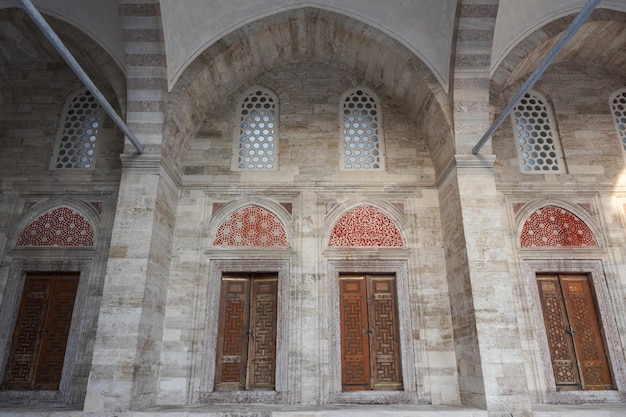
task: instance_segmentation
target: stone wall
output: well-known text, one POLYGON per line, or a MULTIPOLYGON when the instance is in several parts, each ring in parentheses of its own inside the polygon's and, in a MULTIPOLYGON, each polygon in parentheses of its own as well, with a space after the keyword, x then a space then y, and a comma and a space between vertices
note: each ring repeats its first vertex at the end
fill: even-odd
POLYGON ((68 343, 67 363, 59 392, 38 392, 32 395, 22 392, 1 391, 1 401, 18 402, 48 402, 53 401, 80 404, 84 399, 91 363, 109 243, 120 175, 119 155, 123 146, 123 138, 108 116, 104 115, 100 134, 97 141, 96 166, 93 170, 50 170, 49 166, 66 98, 73 92, 83 87, 71 70, 64 64, 56 62, 45 65, 33 62, 30 66, 19 69, 7 69, 3 74, 5 85, 0 113, 0 251, 0 308, 3 316, 0 343, 0 363, 3 369, 7 359, 25 274, 34 271, 77 271, 81 273, 74 318, 68 343), (95 229, 94 247, 88 248, 37 247, 16 247, 17 240, 24 227, 43 213, 59 206, 68 206, 82 213, 95 229))
MULTIPOLYGON (((255 262, 262 264, 270 259, 288 260, 289 297, 281 301, 289 315, 283 319, 287 327, 287 369, 279 375, 285 379, 276 384, 289 395, 272 401, 315 404, 332 401, 385 402, 458 403, 459 399, 443 253, 438 200, 433 165, 424 141, 401 107, 381 95, 387 167, 385 172, 347 172, 339 169, 338 98, 342 93, 363 82, 350 74, 324 64, 304 62, 268 71, 235 92, 207 118, 192 142, 183 167, 183 190, 179 205, 164 333, 159 403, 177 403, 211 401, 211 395, 202 394, 203 380, 214 366, 207 358, 214 341, 204 333, 211 327, 206 316, 216 318, 216 305, 211 303, 217 271, 210 267, 212 260, 227 259, 245 269, 255 262), (337 390, 337 341, 331 323, 337 293, 330 266, 347 261, 356 270, 400 271, 397 262, 405 265, 406 272, 398 274, 399 285, 406 289, 404 347, 405 393, 400 396, 382 392, 343 398, 337 390), (230 171, 237 95, 255 83, 276 91, 280 101, 279 169, 275 171, 230 171), (216 215, 221 207, 246 203, 259 204, 283 212, 279 205, 291 208, 284 218, 289 227, 290 246, 287 250, 258 249, 254 250, 211 248, 216 215), (333 218, 354 206, 363 203, 377 206, 396 214, 407 245, 402 249, 329 250, 326 246, 333 218)), ((223 401, 245 400, 245 392, 237 396, 221 397, 223 401)))
MULTIPOLYGON (((541 312, 537 299, 535 273, 547 270, 596 273, 593 279, 606 340, 616 385, 620 390, 623 385, 623 335, 626 292, 623 263, 624 251, 624 201, 625 191, 622 177, 625 164, 609 105, 609 96, 626 83, 625 77, 598 66, 563 63, 549 68, 534 88, 545 95, 554 112, 555 120, 565 158, 566 172, 562 174, 521 174, 511 122, 508 118, 493 138, 493 148, 498 158, 495 171, 498 189, 503 199, 502 210, 507 222, 508 247, 516 289, 520 296, 515 303, 519 322, 531 397, 535 402, 558 401, 614 400, 614 392, 593 395, 584 391, 566 394, 557 392, 546 364, 550 363, 545 341, 545 330, 535 325, 541 312), (521 226, 532 211, 548 204, 563 207, 585 220, 598 242, 598 248, 520 248, 521 226), (602 299, 602 293, 611 294, 610 299, 602 299), (589 264, 580 265, 583 260, 588 260, 589 264)), ((509 96, 515 92, 518 84, 508 88, 500 98, 496 108, 502 108, 509 96)))

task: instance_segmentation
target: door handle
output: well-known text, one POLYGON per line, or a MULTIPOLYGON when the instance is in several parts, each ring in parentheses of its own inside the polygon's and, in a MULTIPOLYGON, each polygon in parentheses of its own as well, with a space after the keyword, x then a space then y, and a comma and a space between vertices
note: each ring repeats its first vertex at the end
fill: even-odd
POLYGON ((568 333, 573 336, 575 335, 576 331, 572 329, 568 329, 570 330, 564 330, 568 333))
POLYGON ((253 331, 251 330, 244 330, 243 333, 244 338, 246 336, 251 336, 253 335, 253 331))
POLYGON ((363 333, 366 334, 374 334, 374 330, 372 329, 363 329, 363 333))

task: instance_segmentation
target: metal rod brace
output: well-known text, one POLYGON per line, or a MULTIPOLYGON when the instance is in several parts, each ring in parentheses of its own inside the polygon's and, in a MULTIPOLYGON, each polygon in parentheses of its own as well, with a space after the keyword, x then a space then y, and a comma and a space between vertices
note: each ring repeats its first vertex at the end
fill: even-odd
POLYGON ((579 29, 600 2, 602 0, 589 0, 561 36, 555 44, 526 81, 516 93, 502 112, 472 150, 472 155, 477 155, 481 148, 499 127, 505 119, 522 98, 532 87, 553 61, 567 43, 579 29))
POLYGON ((131 142, 140 154, 144 153, 143 147, 129 128, 113 108, 104 96, 92 81, 54 31, 35 7, 30 0, 18 0, 26 12, 32 19, 78 77, 99 103, 131 142))

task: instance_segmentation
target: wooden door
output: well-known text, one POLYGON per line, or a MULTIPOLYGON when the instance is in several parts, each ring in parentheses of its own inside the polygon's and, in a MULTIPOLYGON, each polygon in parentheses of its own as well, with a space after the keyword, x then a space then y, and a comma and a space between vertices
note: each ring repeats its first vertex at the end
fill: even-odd
POLYGON ((216 373, 216 390, 236 390, 275 389, 276 349, 277 295, 277 276, 273 274, 240 274, 222 277, 222 286, 216 373))
POLYGON ((402 382, 395 277, 391 275, 341 275, 340 280, 340 311, 341 331, 342 387, 343 391, 368 390, 402 390, 402 382))
POLYGON ((79 273, 31 273, 26 276, 22 297, 12 341, 11 350, 6 369, 3 388, 13 390, 58 390, 61 378, 77 288, 79 280, 79 273))
POLYGON ((594 298, 587 275, 578 274, 572 275, 544 274, 537 277, 548 341, 557 390, 590 390, 613 389, 612 381, 599 322, 594 298))
POLYGON ((370 390, 370 375, 371 369, 369 355, 369 339, 368 335, 369 327, 367 309, 366 281, 364 276, 360 277, 345 276, 340 278, 340 311, 341 333, 342 377, 342 386, 344 391, 363 390, 370 390))

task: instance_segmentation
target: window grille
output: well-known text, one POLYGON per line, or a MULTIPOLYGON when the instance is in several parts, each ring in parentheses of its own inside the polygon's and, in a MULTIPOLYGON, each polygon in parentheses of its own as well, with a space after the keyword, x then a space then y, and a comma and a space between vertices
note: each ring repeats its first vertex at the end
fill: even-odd
POLYGON ((384 170, 384 148, 382 130, 382 116, 378 99, 374 93, 360 87, 343 94, 340 104, 340 143, 339 147, 341 151, 340 165, 343 170, 384 170))
POLYGON ((537 94, 529 92, 525 94, 513 111, 511 117, 521 169, 523 173, 565 173, 565 165, 560 142, 555 126, 553 113, 547 105, 546 100, 537 94))
POLYGON ((614 119, 618 138, 620 142, 622 151, 623 151, 625 158, 626 156, 626 88, 620 90, 613 95, 610 100, 610 105, 611 109, 614 119))
POLYGON ((61 118, 61 123, 58 133, 54 153, 51 164, 51 169, 94 169, 96 160, 96 147, 99 134, 102 128, 103 112, 101 107, 92 94, 88 91, 84 90, 69 97, 65 105, 61 118))
POLYGON ((237 109, 237 124, 234 129, 235 135, 235 151, 233 169, 238 170, 277 170, 278 132, 278 122, 279 118, 278 99, 274 93, 264 87, 255 87, 246 91, 239 102, 237 109))

